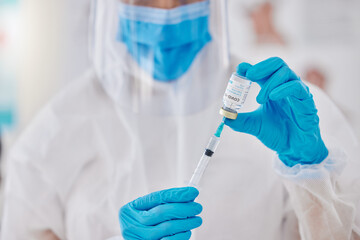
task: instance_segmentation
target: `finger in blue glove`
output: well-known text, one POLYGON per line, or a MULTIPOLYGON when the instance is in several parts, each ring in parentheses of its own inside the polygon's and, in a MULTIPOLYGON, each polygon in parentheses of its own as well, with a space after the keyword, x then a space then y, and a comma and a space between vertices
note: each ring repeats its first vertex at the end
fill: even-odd
POLYGON ((135 200, 122 207, 119 212, 119 218, 123 236, 126 240, 141 239, 189 239, 191 235, 190 229, 191 230, 198 227, 202 224, 202 218, 195 216, 201 213, 203 207, 198 203, 193 202, 199 193, 197 189, 192 187, 186 187, 182 188, 176 188, 155 192, 135 200))
POLYGON ((190 239, 191 235, 191 233, 189 230, 188 232, 180 233, 175 235, 162 238, 161 240, 186 240, 190 239))

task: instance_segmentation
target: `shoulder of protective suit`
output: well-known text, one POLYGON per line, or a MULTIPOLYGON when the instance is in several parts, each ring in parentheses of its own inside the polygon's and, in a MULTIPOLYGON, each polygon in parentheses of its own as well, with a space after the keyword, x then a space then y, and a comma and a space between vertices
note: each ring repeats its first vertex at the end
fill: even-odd
MULTIPOLYGON (((46 105, 35 118, 27 127, 9 153, 8 157, 8 181, 9 183, 18 177, 20 169, 22 171, 20 175, 27 176, 34 181, 27 184, 47 185, 51 191, 56 191, 58 195, 62 197, 62 201, 65 201, 65 197, 72 187, 74 180, 82 170, 96 155, 96 132, 98 128, 99 122, 109 125, 106 121, 112 121, 113 118, 107 116, 114 113, 111 109, 110 100, 102 89, 94 73, 90 70, 80 78, 72 82, 62 90, 50 101, 46 105)), ((21 182, 24 186, 28 183, 21 182)))
POLYGON ((68 115, 71 116, 77 115, 78 116, 93 115, 97 115, 101 114, 102 109, 104 111, 113 104, 111 100, 103 89, 94 71, 90 69, 83 74, 80 78, 76 79, 60 91, 46 106, 46 108, 50 108, 55 114, 58 114, 64 117, 68 115))
MULTIPOLYGON (((112 107, 112 103, 110 99, 103 90, 93 71, 89 71, 80 78, 73 81, 63 89, 51 100, 44 107, 30 124, 26 128, 14 146, 9 157, 17 160, 35 163, 44 166, 52 161, 62 163, 66 157, 70 160, 75 152, 81 155, 82 149, 84 153, 89 154, 90 152, 94 131, 94 122, 104 121, 111 119, 108 115, 114 115, 112 107), (60 156, 63 160, 57 161, 60 156)), ((75 154, 77 158, 81 157, 75 154)))
POLYGON ((54 139, 54 136, 66 134, 64 132, 81 129, 81 126, 86 126, 99 117, 103 117, 112 111, 113 106, 111 100, 102 88, 93 69, 86 72, 79 78, 71 82, 59 92, 44 106, 31 123, 27 126, 26 130, 22 135, 24 139, 28 136, 31 138, 42 136, 41 142, 49 141, 54 139))

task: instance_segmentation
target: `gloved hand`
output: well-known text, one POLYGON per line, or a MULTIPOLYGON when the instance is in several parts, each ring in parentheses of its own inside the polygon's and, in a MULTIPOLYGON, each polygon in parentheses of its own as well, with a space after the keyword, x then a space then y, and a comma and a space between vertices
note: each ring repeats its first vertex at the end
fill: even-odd
POLYGON ((143 197, 141 197, 127 204, 120 209, 119 214, 120 223, 124 239, 129 240, 140 239, 159 240, 186 240, 190 239, 191 234, 190 230, 199 227, 202 223, 202 218, 195 216, 201 213, 202 207, 200 204, 193 202, 199 193, 197 189, 192 187, 186 187, 182 188, 174 188, 152 193, 143 197))
POLYGON ((275 57, 268 59, 253 66, 248 63, 241 63, 237 69, 237 73, 260 85, 261 89, 257 97, 257 102, 261 105, 258 109, 252 112, 239 114, 236 120, 227 119, 224 123, 233 129, 233 130, 250 134, 256 136, 264 145, 277 152, 280 159, 285 165, 291 167, 297 164, 314 164, 319 163, 327 157, 328 153, 320 134, 319 124, 319 120, 313 97, 308 88, 292 70, 287 65, 282 59, 275 57))

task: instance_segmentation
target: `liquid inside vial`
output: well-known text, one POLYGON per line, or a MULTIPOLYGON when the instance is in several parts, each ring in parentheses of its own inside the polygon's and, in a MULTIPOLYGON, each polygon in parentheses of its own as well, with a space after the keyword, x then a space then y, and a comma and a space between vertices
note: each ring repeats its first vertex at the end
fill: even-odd
POLYGON ((245 102, 250 89, 251 85, 252 82, 245 78, 235 73, 233 73, 229 81, 224 95, 223 98, 224 109, 233 112, 238 112, 245 102))

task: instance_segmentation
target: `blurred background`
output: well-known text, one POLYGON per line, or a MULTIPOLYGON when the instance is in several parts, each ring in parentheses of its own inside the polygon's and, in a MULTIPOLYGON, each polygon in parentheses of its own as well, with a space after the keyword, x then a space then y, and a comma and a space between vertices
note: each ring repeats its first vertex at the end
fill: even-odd
MULTIPOLYGON (((360 137, 360 15, 360 0, 353 0, 228 0, 228 17, 231 54, 240 60, 255 63, 271 56, 278 56, 284 59, 302 79, 311 82, 324 90, 341 110, 347 118, 358 138, 360 137)), ((1 159, 3 159, 20 134, 43 106, 63 87, 69 82, 80 76, 90 65, 88 57, 88 41, 90 6, 91 0, 62 1, 54 0, 0 0, 0 117, 2 152, 1 159)), ((4 160, 1 164, 1 174, 6 174, 4 160)))

